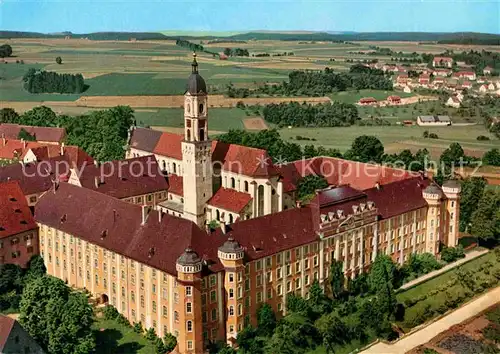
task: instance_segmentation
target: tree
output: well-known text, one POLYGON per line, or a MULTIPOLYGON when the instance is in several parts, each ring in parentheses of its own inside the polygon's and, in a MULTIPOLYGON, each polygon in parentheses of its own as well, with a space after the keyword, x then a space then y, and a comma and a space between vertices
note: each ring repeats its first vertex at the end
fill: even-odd
POLYGON ((38 255, 33 255, 35 256, 32 256, 28 264, 28 274, 33 277, 41 277, 45 275, 46 273, 46 269, 43 258, 42 257, 38 255))
POLYGON ((10 108, 2 108, 4 109, 0 109, 0 123, 17 123, 19 119, 19 115, 14 109, 10 108))
POLYGON ((258 309, 257 314, 258 326, 257 331, 262 335, 267 335, 273 332, 276 326, 276 316, 272 309, 271 305, 265 303, 258 309))
POLYGON ((56 63, 60 65, 61 63, 62 65, 62 59, 59 55, 58 58, 57 56, 55 60, 56 62, 56 63))
POLYGON ((328 187, 328 183, 323 177, 315 175, 308 175, 300 180, 297 186, 297 198, 303 200, 311 197, 315 195, 316 190, 323 189, 328 187))
POLYGON ((223 52, 227 57, 228 55, 228 57, 232 55, 232 49, 230 48, 225 48, 223 52))
POLYGON ((494 245, 500 241, 500 193, 489 190, 488 189, 482 196, 478 204, 477 209, 473 212, 471 220, 471 233, 488 243, 492 241, 494 245))
POLYGON ((348 330, 345 324, 341 320, 335 313, 331 313, 322 316, 315 322, 315 326, 318 330, 322 337, 323 343, 327 349, 327 353, 334 353, 334 346, 336 345, 343 344, 349 341, 348 330))
POLYGON ((0 46, 0 57, 2 58, 6 57, 10 57, 11 56, 13 51, 11 46, 7 44, 5 44, 0 46))
POLYGON ((301 314, 294 313, 296 314, 291 314, 282 319, 271 337, 267 342, 265 349, 265 354, 273 354, 277 353, 284 354, 293 354, 306 353, 309 349, 313 347, 316 342, 321 339, 319 334, 309 319, 301 314))
POLYGON ((170 333, 166 332, 163 338, 163 340, 164 346, 167 353, 169 353, 173 351, 177 345, 177 340, 175 336, 170 333))
POLYGON ((379 163, 382 161, 382 157, 384 153, 384 147, 382 143, 379 139, 374 136, 363 135, 356 138, 352 144, 351 149, 346 152, 345 158, 350 159, 355 161, 366 162, 375 162, 379 163))
POLYGON ((486 180, 481 177, 473 177, 465 179, 461 183, 460 213, 460 231, 466 231, 471 223, 472 214, 477 208, 482 195, 483 195, 486 184, 486 180))
POLYGON ((30 134, 23 128, 21 128, 18 134, 18 137, 16 137, 20 140, 31 141, 36 141, 36 140, 35 136, 30 134))
POLYGON ((392 316, 396 308, 397 302, 394 291, 395 285, 398 281, 396 276, 397 270, 392 260, 389 256, 379 254, 372 265, 369 275, 369 282, 371 290, 376 294, 376 303, 379 311, 388 317, 392 316))
POLYGON ((68 354, 72 353, 81 354, 92 352, 95 348, 95 340, 92 334, 91 326, 93 322, 93 310, 84 294, 71 291, 62 280, 47 276, 42 276, 31 281, 26 285, 21 299, 19 320, 24 329, 41 345, 43 349, 52 354, 68 354))
POLYGON ((496 148, 495 148, 486 152, 483 156, 482 160, 485 165, 500 166, 500 150, 496 148))
POLYGON ((343 269, 343 262, 333 259, 330 267, 330 271, 329 278, 332 294, 335 299, 339 299, 342 294, 344 290, 344 285, 345 281, 343 269))

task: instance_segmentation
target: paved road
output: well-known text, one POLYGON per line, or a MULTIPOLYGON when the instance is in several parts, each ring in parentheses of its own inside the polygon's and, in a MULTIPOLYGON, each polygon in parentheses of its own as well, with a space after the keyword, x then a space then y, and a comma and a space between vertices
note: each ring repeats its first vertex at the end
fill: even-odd
POLYGON ((394 344, 378 343, 371 347, 360 353, 367 354, 403 354, 429 341, 439 334, 447 330, 454 325, 458 324, 472 317, 493 305, 500 302, 500 286, 460 308, 439 320, 416 332, 405 337, 394 344))
POLYGON ((447 265, 440 269, 429 273, 425 275, 407 283, 403 285, 400 289, 406 289, 412 286, 423 282, 427 280, 445 272, 462 264, 480 256, 488 252, 488 249, 482 249, 478 250, 474 250, 470 252, 466 253, 465 257, 457 261, 447 265))

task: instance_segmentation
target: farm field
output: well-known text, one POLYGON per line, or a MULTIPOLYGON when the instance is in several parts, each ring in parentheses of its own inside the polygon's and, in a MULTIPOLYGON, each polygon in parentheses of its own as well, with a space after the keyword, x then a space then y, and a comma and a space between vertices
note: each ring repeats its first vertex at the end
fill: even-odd
MULTIPOLYGON (((138 125, 143 126, 158 126, 178 128, 182 128, 184 123, 184 113, 182 108, 171 108, 169 109, 147 110, 136 110, 135 115, 138 125)), ((209 115, 209 130, 226 132, 230 129, 244 129, 243 119, 249 118, 245 113, 245 111, 237 108, 211 108, 209 115)))
POLYGON ((361 135, 373 135, 378 137, 384 145, 386 153, 395 153, 404 149, 409 149, 414 152, 420 149, 427 148, 433 157, 438 157, 451 143, 456 142, 460 143, 468 155, 482 156, 484 152, 499 145, 498 141, 481 125, 474 125, 472 126, 458 126, 430 128, 415 126, 363 126, 320 128, 294 128, 290 129, 286 128, 280 130, 280 134, 284 140, 292 141, 302 145, 306 145, 311 144, 324 146, 328 148, 335 148, 343 152, 349 149, 354 139, 361 135), (422 138, 422 133, 427 130, 438 135, 440 139, 426 139, 422 138), (488 136, 493 140, 487 141, 477 141, 476 137, 480 135, 488 136), (303 137, 317 140, 296 140, 297 135, 303 137))
MULTIPOLYGON (((11 107, 21 113, 41 104, 47 105, 59 114, 78 115, 96 109, 124 105, 134 107, 139 125, 177 129, 183 125, 181 107, 187 78, 191 71, 192 54, 189 49, 177 46, 174 41, 94 41, 82 39, 12 39, 4 41, 12 46, 15 57, 5 58, 6 64, 0 64, 0 108, 11 107), (29 68, 42 69, 64 73, 82 73, 89 88, 81 94, 30 94, 22 88, 22 77, 29 68), (55 56, 62 56, 62 65, 55 64, 55 56)), ((275 41, 251 41, 244 43, 203 43, 207 50, 221 53, 225 47, 247 48, 251 55, 269 53, 269 57, 248 57, 220 60, 207 53, 197 53, 201 71, 212 93, 210 100, 210 131, 225 132, 231 129, 259 130, 270 126, 250 112, 233 108, 239 100, 248 105, 275 103, 293 100, 300 102, 307 100, 313 103, 336 101, 355 103, 362 97, 374 97, 381 101, 394 94, 406 98, 417 98, 415 93, 406 94, 400 91, 387 91, 365 90, 334 93, 328 97, 293 98, 271 97, 232 99, 220 95, 228 84, 250 88, 266 83, 279 83, 287 79, 290 71, 296 69, 323 69, 327 66, 339 71, 348 70, 351 64, 348 59, 374 59, 389 60, 387 56, 359 54, 374 45, 398 51, 440 53, 446 49, 465 50, 483 48, 478 46, 419 44, 411 42, 359 42, 354 44, 321 42, 275 41), (287 52, 294 55, 271 56, 287 52)), ((355 126, 348 128, 304 128, 282 129, 281 134, 287 140, 295 141, 297 135, 317 140, 313 141, 301 140, 300 144, 313 144, 347 150, 355 137, 365 134, 378 136, 385 144, 386 152, 391 153, 407 148, 415 151, 426 146, 433 155, 439 155, 451 142, 458 141, 472 155, 481 156, 485 151, 498 146, 498 141, 489 135, 476 117, 461 118, 454 108, 443 108, 441 101, 428 101, 399 106, 375 107, 357 107, 362 119, 380 118, 395 124, 404 120, 415 120, 416 116, 444 112, 452 117, 454 123, 480 123, 469 127, 458 126, 428 129, 416 127, 382 126, 355 126), (438 134, 439 139, 421 139, 424 129, 438 134), (492 141, 476 141, 478 135, 490 136, 492 141)), ((488 50, 499 50, 493 46, 488 50)))

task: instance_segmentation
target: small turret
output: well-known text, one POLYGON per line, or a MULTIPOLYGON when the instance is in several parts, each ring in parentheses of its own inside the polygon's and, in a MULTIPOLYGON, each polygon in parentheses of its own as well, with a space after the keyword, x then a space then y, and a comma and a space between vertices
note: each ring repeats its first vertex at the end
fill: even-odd
POLYGON ((192 274, 200 272, 202 268, 202 260, 195 251, 188 247, 183 253, 177 260, 176 264, 176 268, 179 273, 192 274))
POLYGON ((218 252, 218 257, 222 260, 239 260, 243 259, 244 255, 244 251, 240 244, 234 238, 230 237, 229 237, 227 241, 221 246, 219 247, 218 252))

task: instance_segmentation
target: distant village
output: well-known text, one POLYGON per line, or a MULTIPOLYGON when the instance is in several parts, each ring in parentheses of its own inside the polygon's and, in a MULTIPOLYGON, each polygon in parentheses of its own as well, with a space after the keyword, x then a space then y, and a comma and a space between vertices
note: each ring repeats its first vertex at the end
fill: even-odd
MULTIPOLYGON (((454 62, 453 58, 449 57, 435 57, 432 62, 432 68, 427 67, 425 64, 419 64, 411 67, 379 63, 366 64, 371 68, 394 74, 394 87, 406 93, 410 93, 418 89, 437 90, 450 94, 444 105, 455 108, 460 108, 463 100, 465 93, 479 96, 484 95, 491 95, 500 96, 500 77, 496 76, 492 76, 493 70, 490 66, 483 69, 483 76, 477 76, 472 67, 464 62, 454 62), (419 76, 409 75, 410 72, 415 72, 419 76), (455 66, 459 71, 451 70, 455 66)), ((386 106, 407 104, 400 96, 392 95, 382 101, 371 97, 366 97, 362 98, 358 101, 358 105, 363 106, 386 106)), ((417 125, 452 125, 448 116, 434 116, 432 120, 427 116, 422 116, 417 119, 417 125)))

